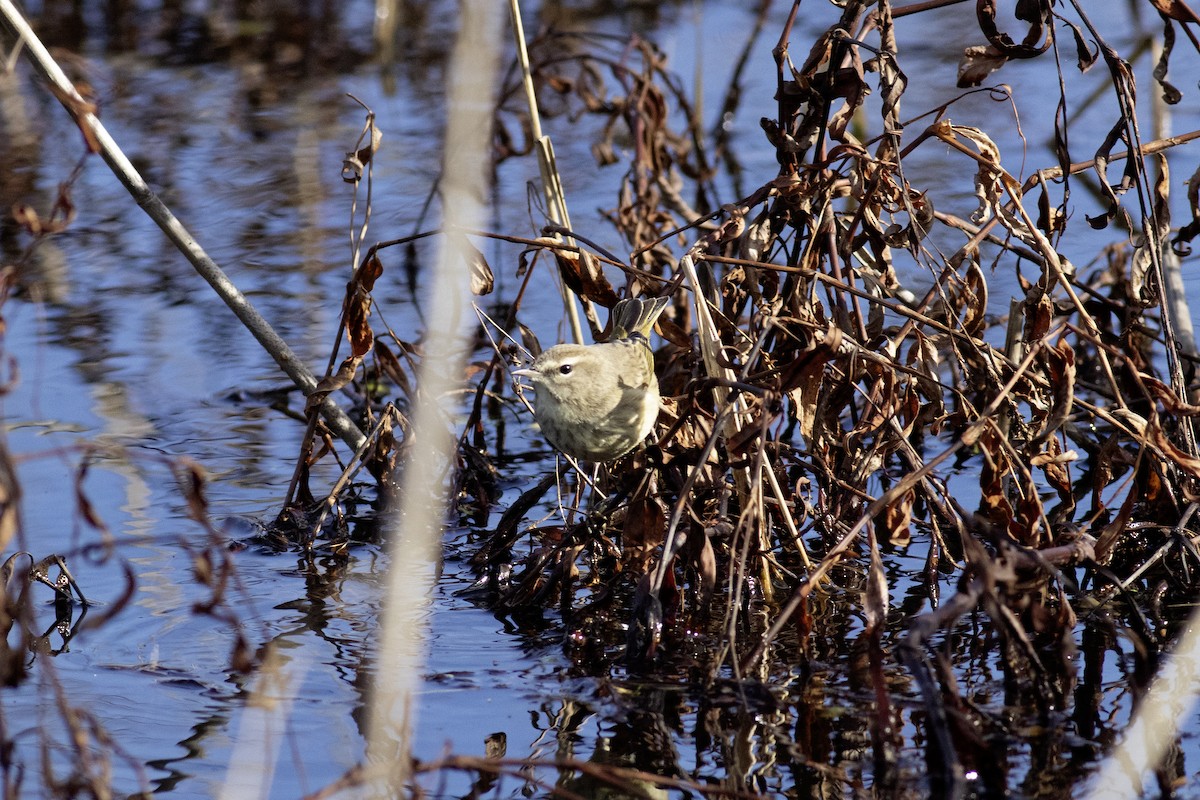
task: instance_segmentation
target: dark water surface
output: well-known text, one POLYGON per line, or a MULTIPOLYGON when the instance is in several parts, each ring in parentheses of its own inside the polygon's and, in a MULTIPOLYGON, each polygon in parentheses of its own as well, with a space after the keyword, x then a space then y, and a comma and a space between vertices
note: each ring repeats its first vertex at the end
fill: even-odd
MULTIPOLYGON (((64 233, 44 242, 22 268, 18 293, 4 305, 4 351, 20 372, 2 403, 4 425, 23 491, 21 547, 38 557, 61 552, 100 616, 120 602, 129 569, 137 585, 120 614, 68 641, 52 632, 28 682, 0 691, 6 736, 26 768, 18 795, 50 794, 39 764, 41 742, 60 778, 79 765, 54 695, 83 711, 87 730, 103 731, 116 795, 148 790, 176 797, 297 796, 329 786, 364 757, 364 711, 387 561, 385 547, 366 536, 342 558, 307 558, 268 547, 256 535, 283 503, 303 429, 270 406, 287 381, 95 157, 90 158, 72 191, 78 216, 64 233), (215 534, 191 519, 176 477, 184 460, 202 467, 215 534), (196 566, 230 557, 236 569, 216 615, 198 611, 214 594, 196 579, 196 566), (273 669, 243 675, 230 664, 239 634, 253 651, 272 644, 273 669), (102 527, 88 523, 75 496, 78 486, 102 527), (277 695, 277 714, 265 713, 255 694, 277 695)), ((74 20, 65 3, 26 4, 47 41, 77 54, 101 104, 103 121, 153 187, 298 353, 320 370, 328 356, 349 271, 350 188, 340 180, 341 163, 363 123, 352 93, 373 109, 386 138, 376 165, 370 241, 413 233, 438 167, 444 62, 454 31, 454 2, 404 4, 395 64, 375 59, 371 3, 357 2, 251 19, 242 39, 214 36, 205 3, 179 19, 154 4, 111 24, 97 2, 74 20)), ((473 552, 469 529, 447 532, 447 559, 426 614, 429 648, 419 699, 416 756, 427 761, 448 752, 481 756, 488 736, 504 734, 509 757, 569 757, 628 765, 792 797, 865 794, 874 781, 868 720, 875 701, 856 639, 862 631, 857 585, 835 586, 812 670, 756 675, 772 692, 751 698, 730 679, 716 697, 701 700, 684 680, 632 680, 609 647, 596 662, 579 656, 555 619, 498 619, 459 592, 475 580, 463 561, 473 552)), ((713 2, 662 4, 534 4, 525 11, 531 33, 542 18, 624 38, 634 31, 659 42, 687 82, 699 71, 710 119, 755 16, 743 3, 713 2)), ((20 201, 45 210, 82 156, 78 132, 22 62, 15 75, 1 76, 0 208, 20 201)), ((1012 745, 1006 771, 1013 796, 1057 797, 1073 795, 1128 719, 1130 653, 1106 660, 1097 682, 1102 729, 1030 736, 1012 745)), ((954 47, 979 41, 969 4, 898 23, 907 68, 926 59, 930 80, 914 80, 904 102, 913 114, 953 97, 954 47), (909 28, 936 18, 937 40, 909 28)), ((777 168, 757 121, 774 113, 772 47, 789 8, 777 2, 743 80, 743 104, 733 119, 744 174, 722 203, 768 180, 777 168)), ((577 228, 620 253, 597 209, 612 207, 617 175, 597 169, 589 151, 592 123, 550 120, 577 228)), ((901 667, 884 665, 898 698, 903 796, 923 796, 924 746, 918 694, 901 667)), ((996 647, 988 632, 963 629, 943 643, 965 653, 962 695, 1000 715, 1010 713, 995 688, 996 647)), ((499 169, 492 229, 531 236, 526 185, 537 173, 530 159, 513 159, 499 169)), ((376 295, 384 319, 399 336, 415 340, 422 327, 399 257, 391 257, 376 295)), ((886 556, 894 608, 908 616, 928 606, 913 590, 925 555, 920 542, 886 556)), ((1045 147, 1054 112, 1032 92, 1019 96, 1030 170, 1053 162, 1045 147)), ((1126 2, 1089 3, 1119 51, 1132 51, 1136 30, 1158 26, 1147 3, 1131 23, 1126 2)), ((1198 128, 1197 57, 1180 46, 1175 71, 1186 98, 1173 123, 1177 133, 1198 128)), ((812 2, 792 35, 796 60, 832 18, 828 7, 812 2)), ((554 462, 548 457, 512 465, 499 511, 554 462)), ((1108 108, 1081 114, 1079 158, 1088 158, 1110 122, 1108 108)), ((957 123, 985 125, 1008 110, 980 95, 952 115, 957 123)), ((473 778, 451 772, 421 779, 435 797, 467 796, 473 778)), ((556 307, 526 304, 527 323, 547 342, 560 336, 556 307)), ((1193 719, 1180 740, 1185 775, 1200 770, 1200 728, 1193 719)), ((490 251, 503 297, 514 289, 515 250, 490 251)), ((1050 77, 1018 62, 997 77, 1013 84, 1050 77)), ((7 229, 0 238, 4 261, 15 262, 26 240, 7 229)), ((51 591, 40 586, 39 625, 55 622, 51 591)), ((535 443, 509 419, 510 448, 523 451, 535 443)), ((509 777, 482 796, 519 796, 521 785, 509 777)), ((328 459, 312 477, 316 488, 336 476, 328 459)), ((1145 58, 1137 63, 1144 98, 1153 93, 1145 58)), ((1084 240, 1070 257, 1088 260, 1099 246, 1084 240)), ((1014 277, 998 273, 993 298, 1005 295, 1014 277)), ((571 782, 580 797, 600 796, 598 788, 571 782)), ((947 170, 930 148, 924 168, 947 170)), ((1021 148, 1014 125, 1003 148, 1021 148)), ((1200 796, 1194 780, 1180 794, 1200 796)), ((1083 199, 1077 214, 1098 210, 1083 199)))

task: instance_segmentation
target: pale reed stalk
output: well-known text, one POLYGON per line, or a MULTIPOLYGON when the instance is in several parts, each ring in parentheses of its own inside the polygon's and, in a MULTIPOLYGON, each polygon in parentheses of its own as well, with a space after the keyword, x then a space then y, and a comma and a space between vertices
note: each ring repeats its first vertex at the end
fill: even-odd
MULTIPOLYGON (((390 510, 390 567, 369 716, 368 743, 370 790, 391 796, 403 794, 409 778, 416 691, 421 682, 430 594, 436 574, 446 509, 445 477, 453 462, 454 440, 450 422, 454 417, 467 348, 464 310, 471 307, 466 266, 471 260, 462 250, 462 236, 444 236, 433 267, 433 283, 425 342, 426 354, 419 371, 417 400, 412 412, 412 442, 402 470, 399 507, 390 510)), ((460 26, 448 72, 446 128, 441 186, 444 230, 476 229, 482 225, 488 188, 492 119, 495 98, 503 7, 491 0, 465 0, 460 6, 460 26)))
POLYGON ((1172 652, 1163 662, 1148 691, 1135 711, 1132 722, 1122 734, 1120 744, 1106 758, 1098 775, 1091 780, 1086 800, 1123 800, 1146 796, 1147 787, 1143 785, 1143 778, 1161 764, 1170 745, 1177 740, 1181 728, 1193 719, 1192 715, 1200 689, 1200 609, 1196 609, 1185 626, 1172 652))

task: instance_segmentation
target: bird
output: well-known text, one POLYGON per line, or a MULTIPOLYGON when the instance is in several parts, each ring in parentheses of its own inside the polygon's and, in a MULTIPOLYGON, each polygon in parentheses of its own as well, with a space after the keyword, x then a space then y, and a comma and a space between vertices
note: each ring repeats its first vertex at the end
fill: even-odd
POLYGON ((533 415, 545 439, 558 451, 575 459, 598 464, 614 460, 634 450, 652 430, 660 409, 659 387, 648 337, 657 319, 669 302, 668 297, 628 298, 617 302, 611 313, 611 334, 606 341, 592 345, 560 344, 543 351, 528 368, 513 371, 514 376, 528 379, 534 391, 533 415))

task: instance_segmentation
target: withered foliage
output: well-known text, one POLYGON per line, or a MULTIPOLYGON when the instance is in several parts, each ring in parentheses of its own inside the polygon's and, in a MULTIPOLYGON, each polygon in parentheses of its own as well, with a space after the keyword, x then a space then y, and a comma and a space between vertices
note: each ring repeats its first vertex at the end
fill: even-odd
MULTIPOLYGON (((896 751, 882 664, 893 647, 924 701, 934 784, 958 792, 967 769, 986 772, 995 755, 980 710, 960 694, 953 667, 934 644, 973 620, 988 627, 1011 699, 1047 715, 1073 704, 1080 631, 1101 608, 1144 622, 1134 633, 1150 661, 1171 639, 1163 608, 1192 602, 1200 561, 1193 518, 1200 491, 1193 344, 1180 341, 1165 276, 1171 251, 1184 256, 1200 222, 1171 227, 1165 151, 1197 136, 1143 142, 1132 72, 1077 3, 1068 11, 1045 1, 1017 2, 1014 16, 1025 32, 1007 33, 994 2, 974 5, 982 42, 961 50, 958 98, 915 114, 902 111, 910 81, 897 40, 895 15, 929 13, 938 3, 902 8, 850 0, 800 60, 791 54, 797 2, 774 44, 776 113, 760 124, 779 171, 763 185, 723 197, 743 176, 721 122, 708 131, 657 47, 638 36, 615 44, 552 31, 532 43, 534 79, 547 117, 599 119, 595 162, 624 168, 608 219, 630 251, 616 257, 574 232, 548 226, 538 238, 495 236, 524 248, 515 260, 520 289, 498 324, 528 343, 520 319, 531 275, 547 268, 582 301, 594 332, 602 337, 599 314, 626 294, 668 294, 674 301, 658 327, 663 409, 649 446, 600 469, 545 476, 505 509, 495 509, 506 447, 500 422, 511 407, 507 344, 479 364, 455 480, 459 511, 479 531, 474 592, 504 615, 558 610, 572 657, 593 672, 619 661, 636 670, 676 669, 688 659, 708 681, 807 660, 847 627, 821 616, 827 592, 859 591, 879 710, 872 732, 881 774, 896 751), (1059 75, 1052 162, 1023 179, 987 129, 953 121, 957 102, 981 90, 1007 110, 1007 86, 978 87, 1015 59, 1040 59, 1059 75), (1061 45, 1081 72, 1103 64, 1118 111, 1089 161, 1072 152, 1061 45), (1081 203, 1091 228, 1125 231, 1087 267, 1072 263, 1071 180, 1082 172, 1098 179, 1100 198, 1081 203), (926 604, 898 616, 890 606, 889 553, 922 551, 926 604), (934 159, 950 164, 934 179, 916 165, 934 159)), ((347 290, 343 320, 352 353, 322 384, 321 391, 357 389, 365 419, 380 431, 357 456, 383 481, 398 463, 419 347, 371 329, 369 294, 383 267, 378 251, 413 237, 372 247, 347 290)), ((530 153, 534 144, 511 83, 496 121, 496 159, 530 153)), ((480 295, 492 291, 494 275, 480 251, 472 283, 480 295)), ((1171 43, 1183 6, 1156 3, 1171 43)), ((1154 73, 1169 103, 1179 94, 1166 81, 1169 45, 1154 73)), ((736 76, 722 106, 723 119, 740 104, 736 76)), ((309 447, 298 475, 321 453, 309 447)))
MULTIPOLYGON (((1200 138, 1195 131, 1154 142, 1143 139, 1134 73, 1077 2, 892 3, 838 0, 835 21, 793 58, 798 0, 774 39, 774 109, 754 142, 732 140, 727 123, 741 107, 743 52, 711 126, 657 47, 648 40, 545 31, 530 45, 537 96, 549 124, 593 122, 595 164, 622 172, 604 217, 629 253, 614 256, 576 231, 547 226, 530 237, 492 233, 515 248, 516 294, 490 309, 503 330, 534 352, 538 344, 521 320, 535 301, 527 287, 546 269, 581 301, 594 333, 603 338, 602 309, 630 294, 669 295, 674 302, 657 326, 663 406, 650 443, 614 464, 552 472, 545 449, 546 474, 501 508, 501 478, 529 453, 514 453, 505 435, 514 411, 528 421, 507 377, 516 347, 480 341, 452 476, 456 511, 475 534, 473 595, 503 616, 559 614, 569 657, 593 675, 613 667, 701 684, 712 710, 771 708, 768 676, 817 662, 838 637, 861 635, 876 714, 869 728, 879 781, 896 772, 898 689, 884 664, 900 662, 923 710, 933 795, 960 795, 968 770, 1001 795, 999 720, 959 686, 973 659, 1001 673, 1006 703, 1045 721, 1071 707, 1095 706, 1104 654, 1095 632, 1118 628, 1135 644, 1140 692, 1179 620, 1169 609, 1194 603, 1200 567, 1196 514, 1200 485, 1194 343, 1181 340, 1168 280, 1171 257, 1186 257, 1200 228, 1200 166, 1190 172, 1187 221, 1172 226, 1166 152, 1200 138), (1057 78, 1052 162, 1024 177, 995 130, 955 120, 960 101, 981 95, 996 101, 998 125, 1018 127, 1002 77, 1013 61, 1037 62, 1057 78), (943 5, 973 16, 979 38, 957 45, 957 98, 913 112, 896 19, 933 13, 943 5), (1093 152, 1079 154, 1066 87, 1071 71, 1105 70, 1115 109, 1093 152), (894 609, 895 556, 914 553, 925 561, 911 583, 919 602, 894 609), (1108 229, 1114 241, 1084 267, 1071 261, 1075 232, 1108 229), (765 148, 779 166, 769 181, 745 188, 745 148, 765 148), (1073 175, 1095 180, 1098 199, 1072 202, 1073 175), (846 594, 856 597, 852 622, 829 612, 846 594), (933 178, 921 164, 949 164, 933 178), (1080 692, 1080 662, 1093 674, 1080 692)), ((282 513, 262 541, 340 555, 351 539, 347 509, 365 494, 353 479, 365 468, 375 497, 390 501, 410 431, 407 415, 424 347, 390 328, 374 296, 391 248, 404 248, 412 283, 418 235, 376 243, 358 258, 370 211, 371 169, 387 147, 371 113, 343 165, 343 180, 367 188, 350 281, 329 366, 302 409, 308 427, 282 513), (315 412, 320 403, 349 396, 366 441, 346 458, 315 412), (338 459, 342 477, 316 497, 309 470, 321 459, 338 459)), ((130 601, 136 582, 104 612, 90 612, 62 557, 21 551, 4 562, 0 682, 19 683, 55 631, 66 644, 79 626, 100 624, 130 601), (38 582, 56 592, 56 624, 39 637, 29 597, 38 582), (72 621, 72 591, 86 612, 72 621)), ((257 660, 235 610, 236 570, 208 514, 203 471, 186 461, 171 463, 190 515, 209 536, 184 546, 204 597, 192 607, 233 630, 232 670, 250 670, 257 660)), ((1179 31, 1196 47, 1194 12, 1181 0, 1148 0, 1164 25, 1154 87, 1168 105, 1184 96, 1167 78, 1179 31)), ((531 154, 535 145, 516 78, 506 84, 494 129, 495 161, 531 154)), ((10 221, 36 242, 72 223, 75 170, 46 213, 18 205, 10 221)), ((19 541, 19 483, 0 442, 0 545, 19 541)), ((60 697, 58 707, 77 747, 110 744, 98 723, 60 697)), ((490 295, 503 279, 476 245, 466 244, 464 269, 477 296, 490 295)), ((77 517, 109 541, 84 489, 86 455, 75 478, 77 517)), ((508 772, 500 750, 485 763, 451 757, 420 768, 508 772)), ((763 1, 745 52, 757 46, 772 4, 763 1)), ((652 785, 709 793, 713 788, 658 776, 652 785)), ((103 781, 82 772, 61 779, 74 787, 103 781)))
MULTIPOLYGON (((833 582, 859 589, 869 635, 888 629, 927 706, 934 782, 951 790, 995 755, 975 731, 982 722, 931 645, 967 618, 984 619, 1001 645, 1005 686, 1045 714, 1071 706, 1075 684, 1080 616, 1118 603, 1134 618, 1158 620, 1135 634, 1148 654, 1161 651, 1171 636, 1160 609, 1192 602, 1200 566, 1193 516, 1200 493, 1192 346, 1176 336, 1177 314, 1162 288, 1172 232, 1166 162, 1151 155, 1195 137, 1147 143, 1140 134, 1132 72, 1077 4, 1068 14, 1046 2, 1017 2, 1020 36, 1003 32, 994 2, 975 5, 983 43, 962 52, 960 87, 974 87, 1012 59, 1046 58, 1068 44, 1081 71, 1103 63, 1119 110, 1091 161, 1080 160, 1069 147, 1066 91, 1058 99, 1054 163, 1021 180, 987 130, 953 122, 954 103, 906 117, 901 106, 908 85, 890 3, 850 2, 800 62, 790 52, 795 9, 775 44, 777 114, 761 124, 779 165, 777 177, 735 199, 723 199, 714 177, 733 157, 715 148, 657 49, 637 37, 611 56, 578 51, 572 38, 555 35, 536 43, 535 78, 560 113, 602 117, 597 162, 626 164, 614 206, 605 213, 632 252, 629 260, 567 249, 543 239, 564 282, 586 302, 607 307, 623 292, 672 295, 657 359, 666 401, 650 446, 601 471, 600 489, 553 523, 522 523, 551 491, 549 480, 530 488, 483 540, 473 562, 496 609, 558 608, 581 665, 623 659, 634 668, 654 670, 695 647, 692 632, 705 631, 700 663, 709 676, 747 673, 774 659, 805 661, 826 625, 812 603, 833 582), (1091 226, 1116 225, 1130 235, 1084 268, 1068 260, 1071 175, 1095 174, 1104 195, 1091 226), (897 620, 889 607, 884 549, 923 549, 930 610, 897 620), (950 187, 904 165, 933 149, 964 182, 950 187), (744 619, 755 606, 767 609, 768 625, 750 626, 744 619), (997 273, 1019 291, 1009 298, 993 289, 997 273), (624 290, 604 279, 623 273, 624 290)), ((527 150, 502 116, 500 156, 527 150)), ((1182 11, 1157 4, 1171 42, 1182 11)), ((1173 234, 1178 255, 1197 231, 1194 219, 1173 234)), ((1169 103, 1178 100, 1165 78, 1169 46, 1155 72, 1169 103)), ((505 387, 490 370, 476 397, 505 387)), ((888 730, 880 723, 876 745, 886 763, 888 730)), ((470 439, 475 453, 489 449, 486 435, 470 439)), ((884 721, 888 693, 878 685, 884 721)))

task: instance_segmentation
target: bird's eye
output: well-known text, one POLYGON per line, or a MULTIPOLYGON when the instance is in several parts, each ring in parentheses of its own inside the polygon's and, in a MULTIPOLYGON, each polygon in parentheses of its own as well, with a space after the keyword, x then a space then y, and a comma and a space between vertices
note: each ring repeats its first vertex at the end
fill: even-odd
POLYGON ((572 364, 564 364, 559 367, 559 372, 563 375, 567 375, 571 373, 573 368, 572 364))

